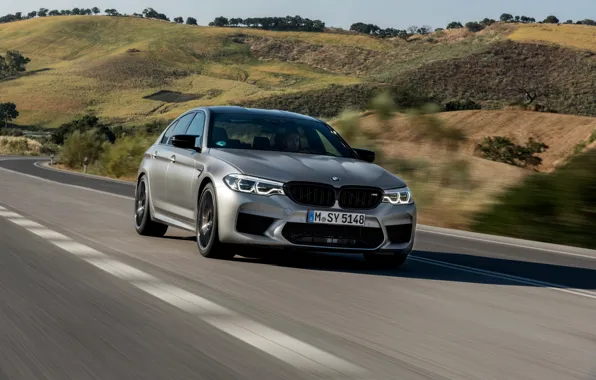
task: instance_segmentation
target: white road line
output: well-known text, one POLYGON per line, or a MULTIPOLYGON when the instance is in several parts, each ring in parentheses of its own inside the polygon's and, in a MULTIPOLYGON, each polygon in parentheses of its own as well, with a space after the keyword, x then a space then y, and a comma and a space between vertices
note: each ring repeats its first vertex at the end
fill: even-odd
POLYGON ((594 256, 564 251, 539 247, 532 247, 534 246, 506 242, 494 239, 495 240, 465 236, 436 231, 426 229, 423 227, 418 229, 418 231, 426 233, 439 235, 462 239, 467 240, 477 241, 487 243, 497 244, 519 248, 559 254, 584 258, 594 260, 596 260, 596 256, 594 256))
POLYGON ((15 213, 2 211, 12 221, 19 220, 19 225, 27 226, 36 225, 25 229, 33 233, 43 237, 60 248, 82 258, 90 264, 112 275, 128 281, 132 285, 159 299, 184 311, 193 314, 218 329, 266 353, 300 369, 313 372, 329 374, 334 373, 344 377, 359 374, 364 374, 365 370, 351 363, 288 335, 243 317, 236 313, 209 300, 175 286, 167 284, 147 273, 112 258, 92 248, 74 241, 65 236, 26 219, 15 213))
POLYGON ((8 218, 9 221, 22 227, 29 228, 45 228, 40 224, 38 223, 27 219, 19 218, 8 218))
MULTIPOLYGON (((120 195, 91 188, 76 185, 68 184, 40 177, 12 170, 0 167, 0 171, 4 171, 20 175, 48 183, 57 184, 64 186, 80 189, 93 192, 129 200, 134 200, 134 197, 120 195)), ((132 188, 134 192, 134 183, 132 188)))
POLYGON ((414 256, 410 256, 408 260, 417 261, 433 265, 457 270, 470 273, 478 274, 490 277, 502 279, 526 285, 531 285, 576 295, 589 298, 596 299, 596 293, 581 290, 571 289, 561 285, 553 283, 535 280, 523 277, 485 270, 450 263, 431 259, 414 256))
POLYGON ((0 217, 11 218, 23 218, 21 215, 11 211, 0 211, 0 217))
POLYGON ((163 283, 159 284, 141 283, 133 282, 133 285, 146 292, 180 309, 198 316, 228 315, 229 316, 234 315, 233 312, 215 303, 204 298, 174 286, 168 285, 163 283))
POLYGON ((351 363, 329 354, 328 353, 285 334, 258 323, 245 319, 224 319, 206 318, 205 321, 217 328, 252 346, 257 348, 281 360, 304 370, 321 373, 327 372, 331 369, 343 375, 361 375, 365 373, 363 369, 351 363))
POLYGON ((131 281, 152 281, 156 282, 159 281, 157 278, 133 267, 116 260, 108 258, 85 258, 85 261, 103 270, 108 273, 123 279, 131 281))
POLYGON ((69 240, 71 239, 64 235, 54 231, 48 229, 44 227, 40 227, 42 228, 27 228, 27 230, 45 239, 50 240, 69 240))
POLYGON ((100 252, 92 248, 82 244, 72 241, 52 241, 52 243, 60 248, 77 256, 86 257, 108 257, 100 252))

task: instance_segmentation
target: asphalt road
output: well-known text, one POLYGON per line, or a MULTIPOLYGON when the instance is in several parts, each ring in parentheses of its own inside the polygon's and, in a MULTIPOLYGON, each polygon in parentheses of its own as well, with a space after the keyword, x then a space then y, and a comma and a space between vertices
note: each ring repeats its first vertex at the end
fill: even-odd
POLYGON ((596 379, 596 252, 421 227, 413 256, 402 270, 370 271, 356 255, 305 255, 266 262, 238 257, 231 261, 208 260, 198 255, 191 234, 171 228, 165 238, 147 238, 136 235, 132 223, 133 185, 55 171, 34 166, 35 159, 0 159, 0 380, 9 379, 384 379, 534 379, 539 380, 596 379))

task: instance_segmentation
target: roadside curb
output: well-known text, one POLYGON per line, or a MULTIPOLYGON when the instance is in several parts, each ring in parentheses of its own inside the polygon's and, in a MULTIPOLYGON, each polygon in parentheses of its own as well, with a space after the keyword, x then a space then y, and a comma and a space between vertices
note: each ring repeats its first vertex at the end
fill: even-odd
POLYGON ((69 174, 74 175, 91 178, 118 183, 131 185, 135 185, 134 181, 125 180, 121 180, 93 174, 83 173, 78 172, 69 170, 61 169, 50 166, 49 161, 39 161, 34 163, 35 166, 41 168, 69 174))

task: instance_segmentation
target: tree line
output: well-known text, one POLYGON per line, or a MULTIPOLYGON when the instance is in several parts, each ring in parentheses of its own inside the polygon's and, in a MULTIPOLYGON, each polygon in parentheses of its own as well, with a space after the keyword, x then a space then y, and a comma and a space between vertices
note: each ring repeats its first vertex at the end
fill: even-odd
MULTIPOLYGON (((380 38, 389 38, 398 37, 408 41, 414 34, 425 35, 433 32, 433 28, 429 25, 419 26, 413 25, 406 29, 382 28, 374 24, 357 22, 352 24, 349 30, 361 34, 369 35, 380 38)), ((469 21, 465 25, 458 21, 450 22, 445 29, 458 29, 465 28, 472 32, 478 32, 497 22, 497 20, 489 18, 485 18, 480 21, 469 21)), ((508 23, 537 23, 536 18, 525 16, 513 15, 509 13, 503 13, 500 17, 498 21, 508 23)), ((596 21, 592 19, 586 19, 577 21, 569 20, 565 21, 564 24, 571 24, 596 26, 596 21)), ((542 21, 538 21, 538 23, 551 24, 560 24, 561 22, 555 15, 549 15, 542 21)), ((445 28, 436 28, 434 31, 440 31, 445 28)))
MULTIPOLYGON (((299 31, 322 32, 327 29, 325 22, 318 20, 313 20, 299 16, 238 18, 227 18, 220 15, 207 25, 218 27, 245 27, 279 31, 299 31)), ((414 25, 405 29, 387 28, 381 28, 374 24, 357 22, 352 24, 349 30, 356 33, 369 35, 380 38, 389 38, 398 37, 408 41, 414 34, 426 35, 436 31, 440 31, 445 28, 434 29, 428 25, 418 26, 414 25)), ((46 8, 41 8, 37 11, 28 12, 25 16, 21 11, 0 17, 0 23, 10 22, 40 17, 68 15, 98 15, 102 11, 97 7, 91 8, 74 8, 70 10, 50 10, 46 8)), ((145 9, 140 13, 122 14, 112 8, 103 10, 106 16, 130 16, 161 20, 171 22, 168 16, 149 7, 145 9)), ((477 33, 498 20, 486 18, 480 21, 471 21, 464 24, 458 21, 450 22, 445 29, 455 29, 464 28, 477 33)), ((512 23, 537 23, 535 18, 522 15, 515 15, 503 12, 498 21, 512 23)), ((172 21, 179 24, 198 25, 196 17, 187 17, 185 22, 184 17, 175 17, 172 21)), ((596 20, 586 18, 578 21, 568 20, 563 23, 570 24, 596 26, 596 20)), ((541 23, 558 24, 562 23, 556 16, 550 14, 542 21, 537 22, 541 23)))
POLYGON ((227 27, 238 27, 242 26, 251 28, 255 28, 267 30, 282 31, 298 31, 321 32, 325 31, 326 27, 324 22, 320 20, 313 20, 299 16, 273 17, 264 17, 248 18, 244 19, 240 18, 228 18, 221 16, 214 19, 214 21, 210 22, 208 26, 227 27))

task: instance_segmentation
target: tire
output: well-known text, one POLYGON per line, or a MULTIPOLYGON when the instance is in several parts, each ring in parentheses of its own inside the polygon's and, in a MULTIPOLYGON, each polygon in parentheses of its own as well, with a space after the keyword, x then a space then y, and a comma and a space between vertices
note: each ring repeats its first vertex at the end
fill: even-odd
POLYGON ((135 221, 135 228, 138 234, 145 236, 160 237, 164 236, 169 226, 167 225, 156 222, 151 219, 150 208, 149 189, 147 179, 145 175, 143 175, 138 182, 135 193, 135 207, 134 211, 135 221))
POLYGON ((212 183, 208 183, 201 193, 198 206, 196 220, 196 226, 197 246, 200 254, 206 258, 223 259, 231 259, 236 255, 230 246, 223 244, 219 241, 218 226, 218 211, 216 195, 212 183))
POLYGON ((381 268, 387 268, 396 269, 402 267, 406 262, 409 254, 405 253, 403 254, 381 255, 369 253, 364 254, 366 262, 370 265, 374 267, 381 268))

